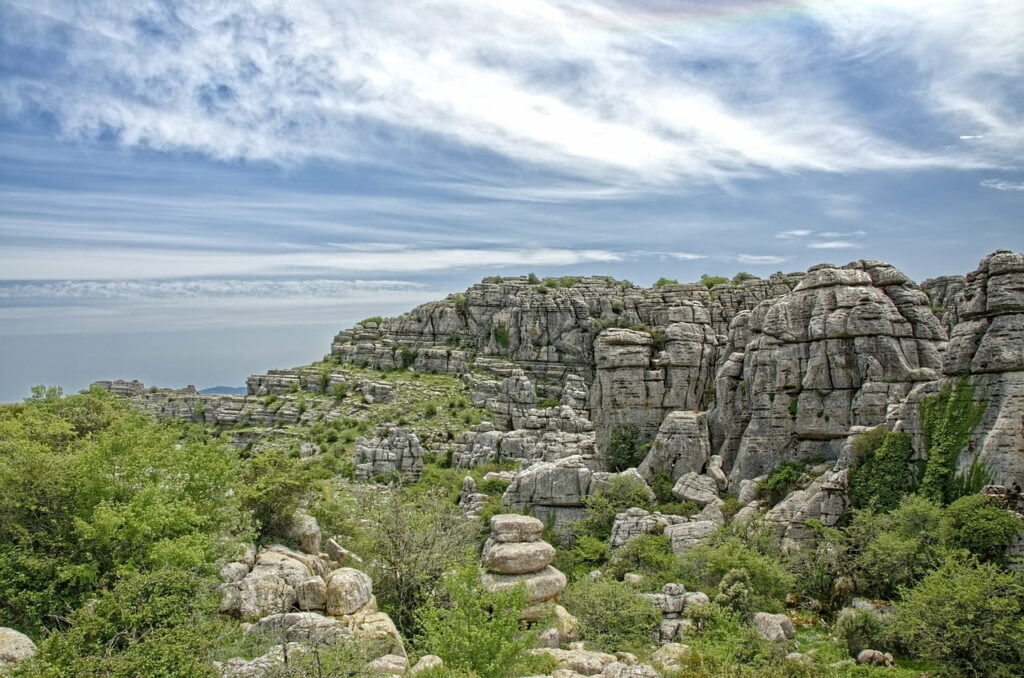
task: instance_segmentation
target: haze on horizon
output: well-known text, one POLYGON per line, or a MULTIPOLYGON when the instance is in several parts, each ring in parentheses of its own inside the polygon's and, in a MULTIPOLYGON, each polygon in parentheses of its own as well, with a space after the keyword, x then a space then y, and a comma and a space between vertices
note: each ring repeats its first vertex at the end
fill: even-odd
POLYGON ((23 398, 34 383, 59 384, 72 391, 101 378, 136 378, 165 386, 241 385, 246 374, 308 362, 326 354, 332 334, 367 316, 396 314, 492 275, 610 275, 647 285, 662 276, 693 282, 702 274, 769 273, 864 258, 888 260, 916 280, 971 271, 988 251, 1024 248, 1024 5, 1012 0, 708 0, 698 1, 438 0, 401 3, 260 0, 95 2, 0 1, 0 402, 23 398))

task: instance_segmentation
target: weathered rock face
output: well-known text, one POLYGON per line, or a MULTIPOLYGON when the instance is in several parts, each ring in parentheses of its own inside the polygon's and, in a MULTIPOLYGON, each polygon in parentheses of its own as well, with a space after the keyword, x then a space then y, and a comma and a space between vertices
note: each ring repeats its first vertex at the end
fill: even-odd
POLYGON ((650 512, 643 509, 634 507, 616 515, 611 529, 610 548, 619 548, 635 537, 647 534, 662 534, 667 526, 686 522, 687 518, 683 516, 661 514, 657 512, 650 512))
POLYGON ((987 256, 975 271, 966 277, 959 313, 960 321, 953 327, 942 368, 945 377, 940 381, 918 386, 890 419, 890 426, 911 433, 916 451, 924 453, 924 434, 920 414, 920 403, 927 397, 935 395, 944 387, 953 387, 963 379, 974 387, 974 400, 987 403, 984 415, 958 459, 958 471, 963 472, 978 458, 985 463, 994 483, 1002 485, 1024 484, 1024 254, 1001 251, 987 256))
POLYGON ((377 429, 375 439, 360 438, 356 440, 355 470, 357 479, 367 480, 379 475, 386 475, 397 472, 417 479, 422 471, 424 451, 415 433, 407 431, 393 424, 385 424, 377 429))
POLYGON ((369 655, 373 662, 406 657, 403 641, 390 617, 377 609, 370 578, 364 572, 348 567, 331 567, 339 564, 339 559, 350 560, 351 556, 330 539, 328 545, 339 557, 304 554, 279 546, 265 547, 257 554, 250 547, 234 562, 223 568, 222 598, 220 611, 252 621, 245 634, 275 634, 281 641, 269 652, 252 660, 232 659, 215 665, 223 678, 260 678, 276 674, 285 662, 285 655, 297 656, 309 652, 322 645, 351 644, 369 655))
POLYGON ((657 631, 651 635, 653 639, 660 643, 669 643, 679 638, 680 631, 686 624, 685 616, 687 608, 696 605, 702 605, 710 603, 709 597, 702 592, 687 592, 682 584, 674 583, 669 583, 664 585, 661 592, 656 594, 642 594, 662 615, 662 623, 657 631))
POLYGON ((644 460, 638 468, 638 472, 648 480, 656 474, 664 474, 674 481, 689 472, 700 473, 704 470, 710 456, 710 442, 706 413, 687 411, 676 411, 668 414, 662 422, 649 452, 644 460))
POLYGON ((730 331, 736 334, 728 343, 736 348, 749 335, 741 353, 734 350, 718 371, 716 407, 711 414, 714 451, 721 455, 733 482, 760 475, 783 461, 817 456, 835 460, 851 426, 883 423, 889 407, 901 401, 916 384, 937 379, 945 332, 929 308, 927 296, 896 269, 880 262, 858 261, 841 268, 825 265, 812 268, 791 293, 759 304, 745 321, 738 321, 730 331))
POLYGON ((669 538, 672 550, 675 554, 680 555, 699 544, 714 531, 720 527, 719 523, 708 520, 688 522, 668 526, 664 531, 664 535, 669 538))
POLYGON ((765 522, 774 526, 778 536, 782 538, 784 549, 798 548, 801 542, 813 539, 813 534, 805 524, 812 519, 828 527, 835 526, 848 506, 848 469, 838 471, 826 470, 804 489, 793 492, 766 513, 763 518, 765 522))
POLYGON ((795 637, 795 628, 791 620, 785 614, 773 614, 762 612, 758 612, 754 614, 753 624, 759 635, 770 641, 781 642, 795 637))
POLYGON ((654 494, 635 470, 631 469, 618 474, 592 470, 591 465, 597 460, 588 460, 576 454, 553 462, 536 463, 516 475, 504 493, 502 499, 503 504, 519 511, 528 510, 561 534, 568 534, 573 523, 583 518, 585 513, 586 498, 617 476, 628 476, 646 489, 652 502, 654 494))
POLYGON ((594 349, 597 372, 590 396, 591 418, 595 425, 599 449, 606 446, 612 429, 617 425, 630 424, 638 426, 641 442, 653 439, 666 415, 673 410, 704 410, 711 400, 714 368, 717 357, 718 340, 711 325, 710 315, 704 306, 691 302, 666 309, 670 323, 652 333, 623 329, 611 329, 601 333, 595 342, 594 349))

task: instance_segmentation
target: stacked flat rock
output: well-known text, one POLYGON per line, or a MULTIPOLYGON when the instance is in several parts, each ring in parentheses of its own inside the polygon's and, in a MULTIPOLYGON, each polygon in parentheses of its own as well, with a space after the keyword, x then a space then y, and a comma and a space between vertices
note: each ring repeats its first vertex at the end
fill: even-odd
POLYGON ((527 606, 522 618, 528 621, 534 621, 540 618, 546 610, 546 603, 553 603, 566 586, 566 578, 563 573, 551 566, 556 554, 554 547, 539 538, 545 526, 541 521, 533 517, 513 514, 502 514, 490 518, 491 534, 484 546, 482 557, 482 565, 486 572, 483 576, 483 587, 490 592, 509 590, 522 583, 527 591, 527 606))
POLYGON ((393 424, 386 424, 378 427, 375 438, 369 440, 361 437, 356 440, 355 471, 357 479, 367 480, 379 475, 386 475, 396 472, 408 475, 417 479, 422 472, 424 451, 416 434, 393 424))
POLYGON ((651 594, 642 594, 651 604, 661 612, 663 620, 659 628, 652 636, 657 642, 664 643, 672 642, 679 638, 681 630, 690 624, 685 618, 685 612, 688 607, 710 603, 708 596, 702 592, 687 592, 682 584, 674 583, 669 583, 664 585, 661 593, 651 594))

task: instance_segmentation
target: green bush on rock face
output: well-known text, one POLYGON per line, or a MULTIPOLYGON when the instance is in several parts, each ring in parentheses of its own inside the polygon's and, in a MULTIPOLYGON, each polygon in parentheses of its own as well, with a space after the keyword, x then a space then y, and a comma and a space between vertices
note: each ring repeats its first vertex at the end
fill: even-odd
POLYGON ((918 483, 911 461, 913 451, 910 437, 903 433, 891 432, 880 427, 860 435, 854 442, 856 458, 850 473, 850 493, 851 505, 855 508, 873 508, 879 511, 888 511, 894 509, 903 497, 913 491, 918 483))
POLYGON ((416 614, 421 631, 415 643, 423 652, 438 655, 444 660, 445 668, 469 672, 481 678, 511 678, 529 673, 530 658, 526 651, 534 645, 535 633, 525 629, 518 620, 526 602, 526 589, 521 585, 515 589, 492 594, 482 589, 479 567, 468 565, 455 570, 444 577, 437 595, 416 614))
POLYGON ((945 505, 959 497, 954 496, 956 463, 960 452, 966 447, 975 428, 981 420, 986 408, 986 402, 974 402, 975 388, 965 378, 952 387, 946 386, 937 395, 924 399, 919 407, 924 439, 924 443, 928 459, 920 490, 922 494, 945 505))
POLYGON ((639 429, 633 424, 620 424, 612 428, 606 454, 609 469, 614 472, 620 472, 630 468, 635 468, 643 461, 647 451, 646 447, 639 442, 639 429))
POLYGON ((613 476, 610 481, 586 498, 586 517, 574 525, 574 531, 577 536, 587 535, 606 541, 610 536, 616 514, 633 507, 652 509, 649 494, 649 489, 643 481, 637 478, 626 476, 613 476))

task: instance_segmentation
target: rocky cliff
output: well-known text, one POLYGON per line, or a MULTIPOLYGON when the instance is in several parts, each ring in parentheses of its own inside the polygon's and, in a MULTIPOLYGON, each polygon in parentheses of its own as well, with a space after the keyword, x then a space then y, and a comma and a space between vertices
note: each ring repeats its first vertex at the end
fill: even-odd
POLYGON ((455 466, 471 467, 484 462, 516 461, 525 473, 508 498, 514 506, 568 514, 581 509, 590 484, 579 482, 557 498, 555 478, 569 458, 577 476, 608 471, 605 457, 613 432, 620 426, 634 433, 636 449, 650 449, 638 472, 648 481, 657 473, 675 482, 687 474, 709 478, 717 493, 741 494, 743 486, 786 461, 841 462, 830 474, 849 464, 850 436, 881 424, 910 432, 918 459, 927 456, 928 436, 919 414, 922 401, 965 379, 973 388, 973 398, 988 405, 956 461, 960 471, 982 459, 996 483, 1024 482, 1024 255, 1003 251, 987 256, 973 274, 932 279, 919 286, 889 264, 867 260, 811 267, 810 271, 716 285, 672 284, 646 289, 605 277, 538 279, 534 277, 494 278, 395 318, 369 319, 337 335, 324 362, 250 377, 246 397, 146 388, 134 381, 101 384, 158 416, 178 417, 230 430, 240 446, 277 436, 301 444, 309 429, 325 422, 352 422, 360 436, 358 459, 362 475, 370 477, 393 470, 417 472, 423 455, 447 456, 455 466), (402 426, 403 448, 396 452, 396 426, 402 426))

